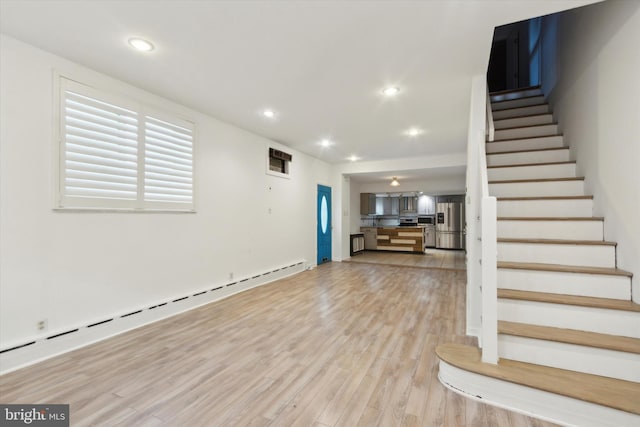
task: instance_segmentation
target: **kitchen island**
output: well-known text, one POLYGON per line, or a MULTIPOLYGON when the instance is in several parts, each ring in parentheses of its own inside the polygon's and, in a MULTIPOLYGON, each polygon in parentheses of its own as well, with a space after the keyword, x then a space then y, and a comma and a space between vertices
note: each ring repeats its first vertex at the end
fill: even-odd
POLYGON ((377 250, 424 253, 425 243, 424 237, 425 227, 421 226, 412 227, 406 226, 386 226, 382 227, 377 227, 377 250))

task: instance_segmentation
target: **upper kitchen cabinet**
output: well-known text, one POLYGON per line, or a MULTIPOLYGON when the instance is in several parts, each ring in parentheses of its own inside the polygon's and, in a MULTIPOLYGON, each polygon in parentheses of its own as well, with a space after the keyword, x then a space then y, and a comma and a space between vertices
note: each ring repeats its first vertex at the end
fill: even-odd
POLYGON ((360 193, 360 215, 376 215, 376 195, 373 193, 360 193))
POLYGON ((425 195, 421 195, 418 199, 418 205, 417 207, 418 215, 435 215, 435 211, 436 205, 434 197, 425 195))
POLYGON ((384 216, 397 216, 399 213, 399 197, 396 195, 376 195, 376 214, 384 216))

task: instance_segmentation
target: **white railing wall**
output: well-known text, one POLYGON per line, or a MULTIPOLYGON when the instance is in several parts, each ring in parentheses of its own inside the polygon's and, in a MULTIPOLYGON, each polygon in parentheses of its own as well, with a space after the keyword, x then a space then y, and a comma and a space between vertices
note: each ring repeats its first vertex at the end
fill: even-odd
POLYGON ((467 153, 468 160, 467 169, 467 250, 468 254, 467 271, 467 332, 478 336, 482 351, 482 361, 496 364, 498 359, 497 348, 497 211, 496 198, 489 195, 485 143, 488 138, 493 139, 493 123, 487 93, 486 76, 478 75, 473 78, 472 84, 467 153))

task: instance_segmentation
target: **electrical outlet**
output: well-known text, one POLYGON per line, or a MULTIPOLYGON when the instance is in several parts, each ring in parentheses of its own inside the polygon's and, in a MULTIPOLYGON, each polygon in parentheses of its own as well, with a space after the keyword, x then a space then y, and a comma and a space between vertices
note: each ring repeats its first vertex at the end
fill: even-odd
POLYGON ((43 332, 47 330, 48 324, 47 319, 44 319, 37 322, 37 328, 38 330, 43 332))

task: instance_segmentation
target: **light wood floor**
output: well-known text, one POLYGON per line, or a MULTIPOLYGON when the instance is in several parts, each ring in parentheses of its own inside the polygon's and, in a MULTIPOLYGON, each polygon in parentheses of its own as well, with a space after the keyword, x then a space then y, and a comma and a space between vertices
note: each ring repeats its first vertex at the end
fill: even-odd
POLYGON ((427 249, 424 254, 416 253, 400 253, 388 251, 366 251, 357 254, 349 258, 349 262, 368 263, 399 266, 414 267, 466 270, 466 265, 465 252, 460 250, 427 249))
POLYGON ((70 403, 72 426, 102 425, 137 426, 235 426, 258 425, 285 426, 549 426, 547 423, 465 399, 443 387, 438 381, 435 348, 441 342, 473 343, 464 334, 465 271, 432 270, 353 263, 331 263, 297 275, 167 319, 13 373, 0 377, 0 400, 4 403, 70 403))

